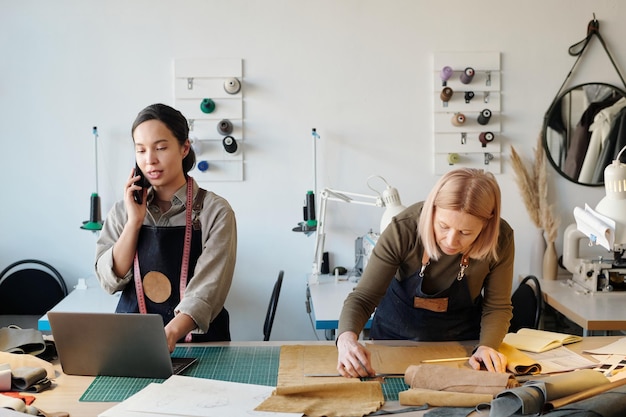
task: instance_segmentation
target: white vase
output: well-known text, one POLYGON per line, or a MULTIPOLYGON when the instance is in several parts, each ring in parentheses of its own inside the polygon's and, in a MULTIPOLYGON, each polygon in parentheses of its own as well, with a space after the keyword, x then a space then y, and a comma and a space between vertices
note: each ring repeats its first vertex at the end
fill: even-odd
POLYGON ((540 228, 536 228, 533 235, 531 236, 530 243, 531 244, 529 260, 529 270, 528 274, 533 275, 541 279, 543 275, 543 263, 544 257, 546 250, 546 242, 544 238, 544 231, 540 228))

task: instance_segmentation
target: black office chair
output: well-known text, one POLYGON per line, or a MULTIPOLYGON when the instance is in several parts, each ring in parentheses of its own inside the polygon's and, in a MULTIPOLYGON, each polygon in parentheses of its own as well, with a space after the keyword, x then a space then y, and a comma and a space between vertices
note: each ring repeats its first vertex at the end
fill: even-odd
POLYGON ((66 284, 60 273, 52 266, 42 261, 33 259, 27 259, 13 263, 0 272, 0 315, 42 315, 46 313, 69 293, 66 284))
POLYGON ((272 328, 275 316, 276 310, 282 285, 284 271, 281 270, 278 275, 278 277, 274 285, 269 304, 263 328, 264 337, 263 341, 269 341, 272 328))
POLYGON ((513 307, 513 316, 510 323, 509 332, 516 332, 521 328, 529 328, 538 329, 543 307, 543 300, 541 288, 539 281, 535 276, 529 275, 524 278, 512 295, 511 300, 513 307))

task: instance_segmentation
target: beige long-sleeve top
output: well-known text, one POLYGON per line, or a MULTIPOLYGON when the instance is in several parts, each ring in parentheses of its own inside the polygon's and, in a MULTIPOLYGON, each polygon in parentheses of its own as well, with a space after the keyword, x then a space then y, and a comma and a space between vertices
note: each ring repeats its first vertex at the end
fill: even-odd
MULTIPOLYGON (((190 278, 183 298, 175 309, 177 313, 184 313, 190 316, 202 332, 207 332, 210 323, 222 309, 231 286, 236 259, 237 245, 237 234, 235 214, 228 202, 223 198, 212 192, 207 192, 203 202, 203 207, 199 215, 202 233, 202 251, 190 278)), ((122 232, 127 216, 124 201, 119 201, 112 207, 105 220, 96 248, 96 274, 102 287, 110 294, 123 290, 127 284, 133 285, 133 275, 132 266, 123 277, 117 277, 113 271, 113 261, 112 248, 122 232)), ((152 188, 149 189, 147 199, 148 208, 143 225, 163 226, 185 226, 186 186, 182 186, 173 196, 171 209, 162 214, 157 205, 153 204, 154 194, 152 188)), ((193 178, 193 195, 195 199, 199 187, 193 178)))
MULTIPOLYGON (((409 207, 394 219, 378 239, 366 268, 356 288, 345 300, 339 323, 338 335, 348 330, 359 333, 385 294, 392 279, 404 280, 417 272, 422 265, 423 246, 419 238, 418 221, 424 202, 420 202, 409 207)), ((485 345, 497 349, 508 329, 512 314, 511 295, 514 259, 514 232, 507 222, 501 220, 498 248, 499 261, 490 261, 471 259, 465 275, 472 299, 476 299, 483 292, 483 307, 479 345, 485 345)), ((443 254, 438 261, 431 261, 426 270, 424 285, 429 293, 434 293, 449 287, 459 272, 460 255, 450 256, 443 254)))

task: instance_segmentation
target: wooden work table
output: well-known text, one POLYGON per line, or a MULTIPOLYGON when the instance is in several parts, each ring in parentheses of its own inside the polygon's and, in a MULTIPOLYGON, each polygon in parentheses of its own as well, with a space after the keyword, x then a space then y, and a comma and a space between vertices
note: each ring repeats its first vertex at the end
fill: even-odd
MULTIPOLYGON (((62 373, 59 363, 54 363, 59 375, 55 380, 52 389, 35 394, 36 400, 33 405, 47 412, 66 411, 73 417, 80 417, 95 416, 117 404, 112 402, 80 402, 79 399, 94 380, 95 377, 66 375, 62 373)), ((277 346, 289 344, 305 344, 309 345, 320 344, 335 344, 330 341, 304 341, 282 342, 274 341, 266 342, 226 342, 199 344, 197 346, 277 346)), ((592 349, 604 346, 617 340, 622 336, 597 336, 595 337, 587 337, 581 342, 568 345, 571 350, 580 353, 585 349, 592 349)), ((419 342, 396 341, 376 342, 392 345, 401 345, 405 346, 419 344, 419 342)), ((391 409, 402 407, 396 402, 387 402, 384 408, 391 409)), ((403 416, 422 416, 425 411, 419 411, 410 413, 403 413, 403 416)))

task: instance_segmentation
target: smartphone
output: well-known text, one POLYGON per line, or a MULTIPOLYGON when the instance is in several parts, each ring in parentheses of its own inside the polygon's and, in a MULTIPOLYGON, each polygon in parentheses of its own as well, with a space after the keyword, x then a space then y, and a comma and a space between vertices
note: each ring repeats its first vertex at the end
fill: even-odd
POLYGON ((133 192, 133 196, 136 203, 141 205, 143 202, 143 188, 146 188, 150 186, 149 181, 145 177, 143 173, 138 166, 136 162, 135 171, 135 176, 139 175, 141 177, 139 181, 135 182, 134 184, 142 187, 142 190, 136 190, 133 192))

